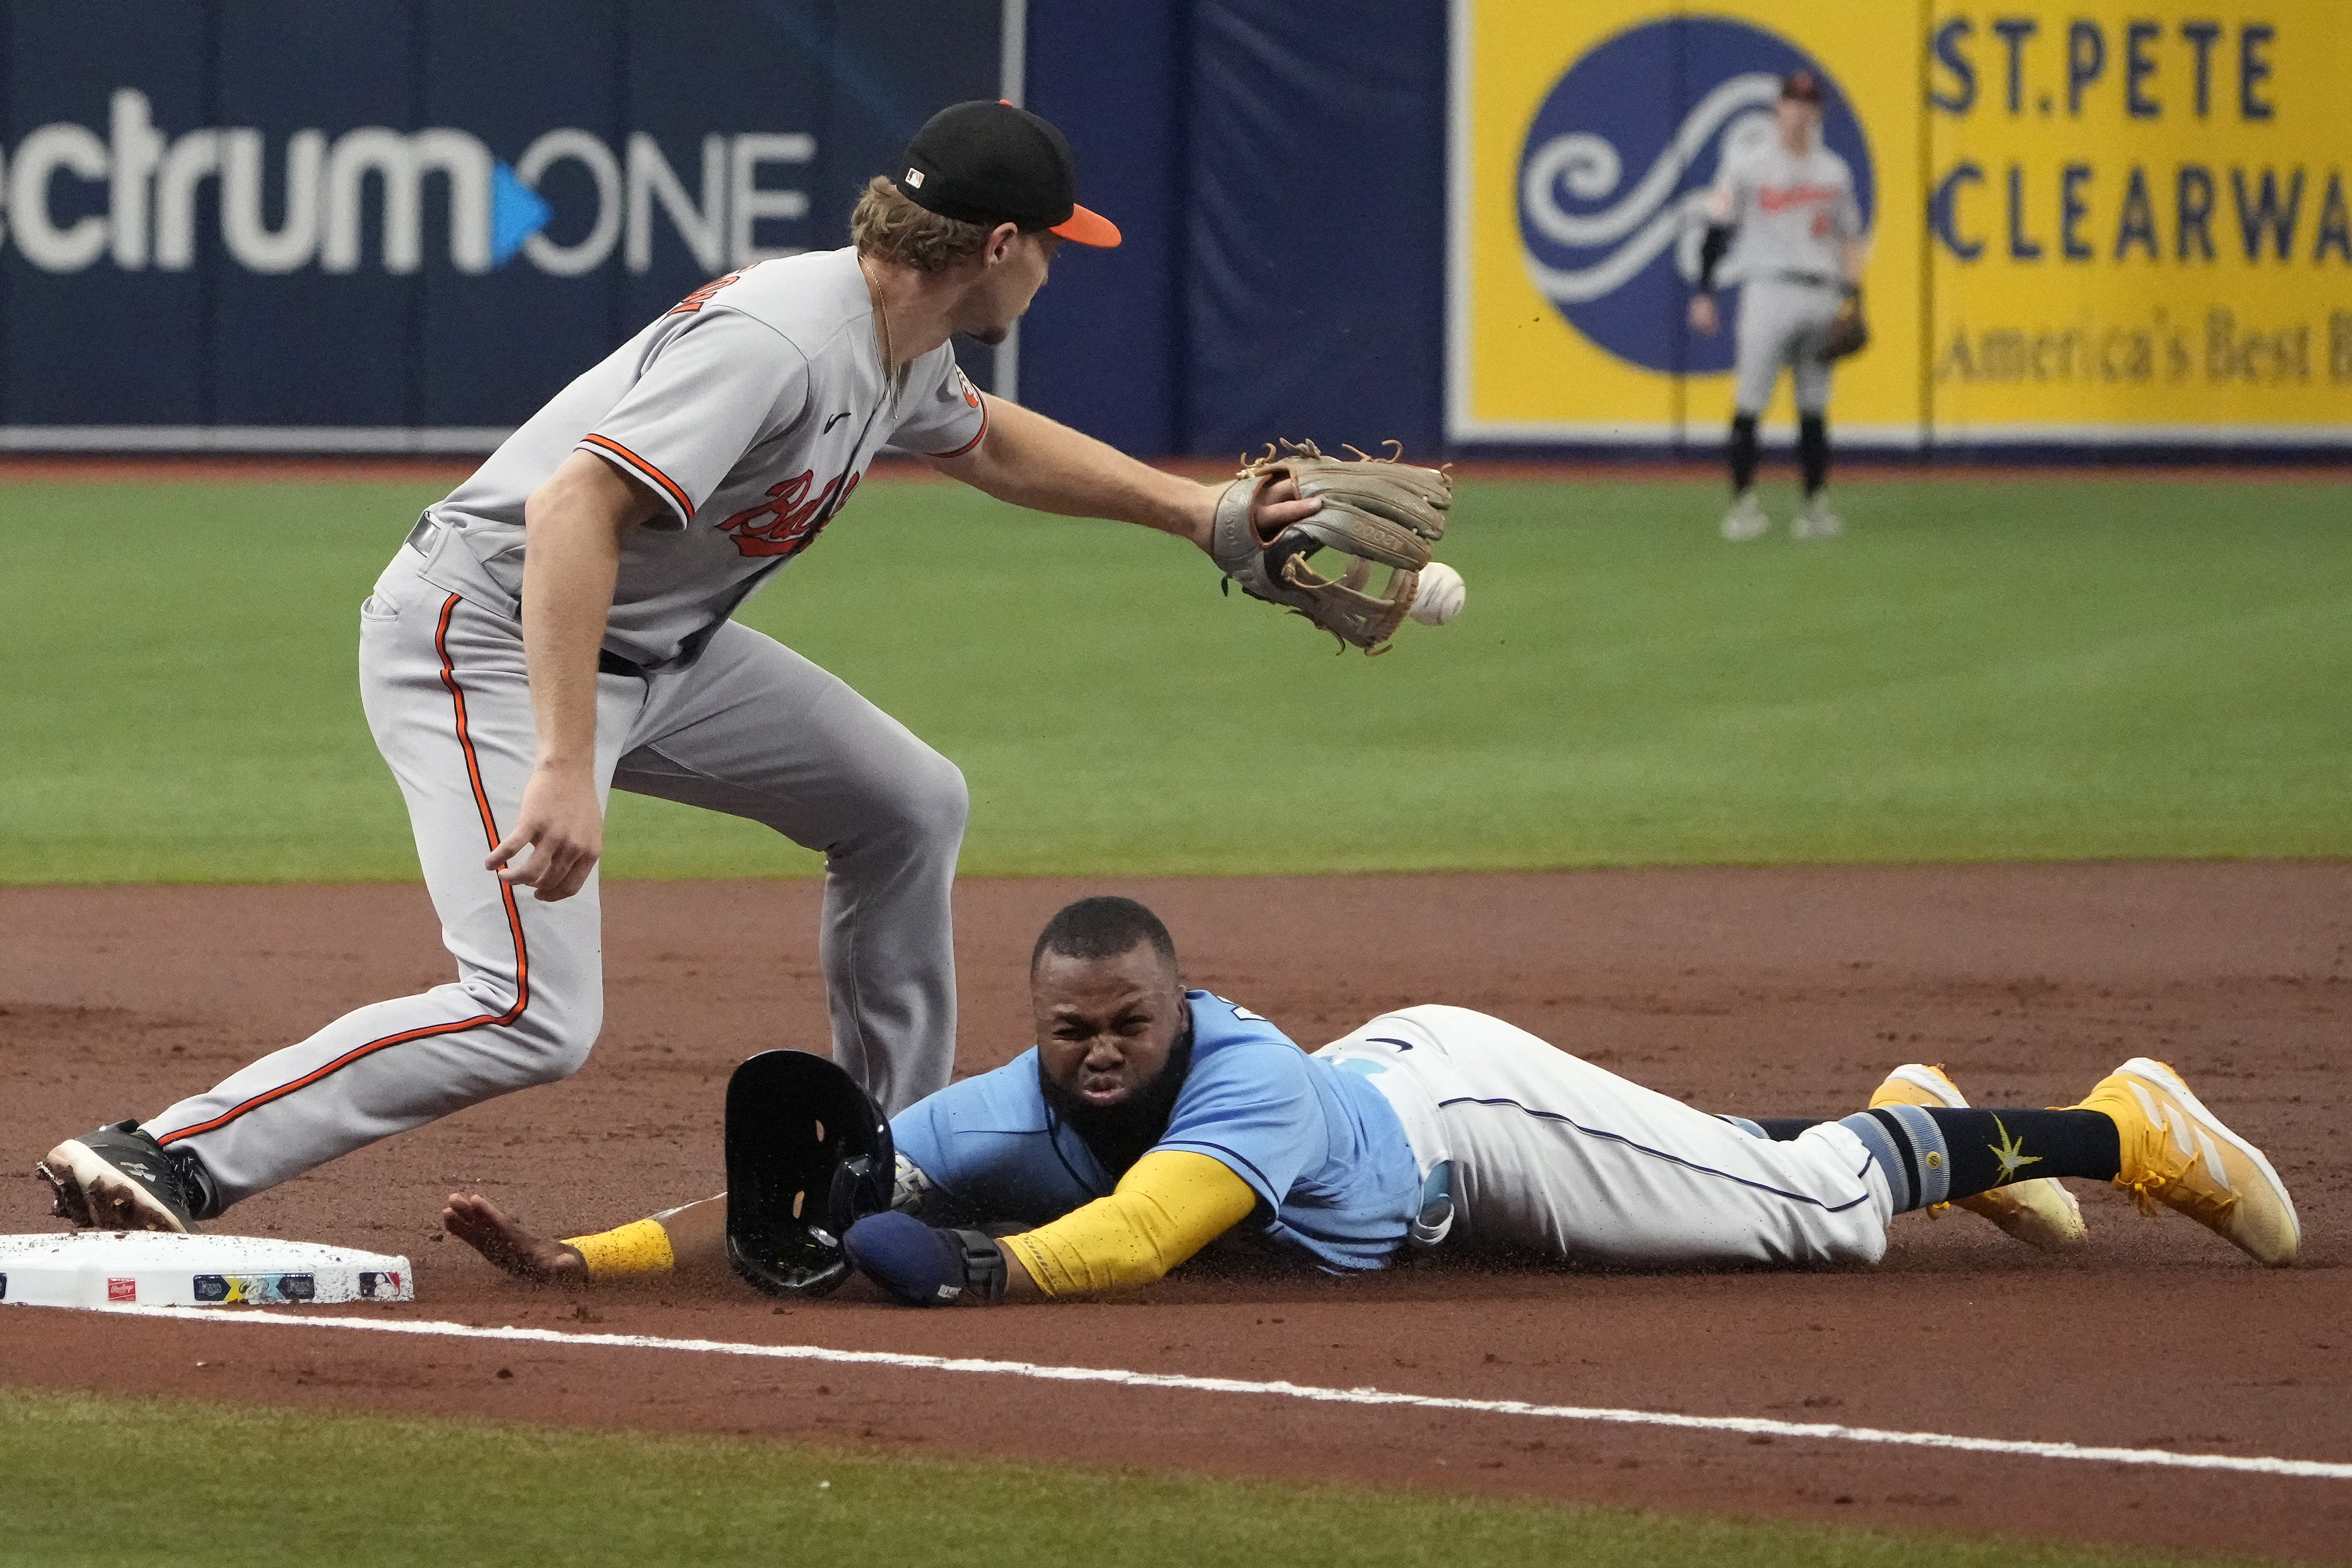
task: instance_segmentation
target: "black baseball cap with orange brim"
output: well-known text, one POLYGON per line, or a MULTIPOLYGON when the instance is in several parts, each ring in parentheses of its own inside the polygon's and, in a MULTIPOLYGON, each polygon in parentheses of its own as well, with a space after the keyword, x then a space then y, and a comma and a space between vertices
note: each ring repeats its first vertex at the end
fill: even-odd
POLYGON ((1812 104, 1818 107, 1822 104, 1823 95, 1820 82, 1811 71, 1801 68, 1782 77, 1779 96, 1783 100, 1812 104))
POLYGON ((911 202, 940 216, 990 226, 1011 221, 1024 232, 1049 232, 1083 246, 1111 247, 1120 244, 1120 230, 1107 218, 1076 203, 1075 161, 1063 132, 1045 119, 1004 101, 973 100, 952 105, 933 115, 908 143, 895 184, 911 202))

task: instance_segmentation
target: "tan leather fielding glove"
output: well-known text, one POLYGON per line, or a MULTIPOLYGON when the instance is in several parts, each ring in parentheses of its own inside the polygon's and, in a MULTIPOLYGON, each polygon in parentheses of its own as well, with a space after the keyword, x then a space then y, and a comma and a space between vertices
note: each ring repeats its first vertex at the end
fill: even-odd
POLYGON ((1431 560, 1431 546, 1443 536, 1453 485, 1446 472, 1357 453, 1353 458, 1327 458, 1310 442, 1285 442, 1244 467, 1218 501, 1210 554, 1218 566, 1247 594, 1303 616, 1347 645, 1378 653, 1408 615, 1418 588, 1418 574, 1431 560), (1286 478, 1295 480, 1300 499, 1321 499, 1321 510, 1269 538, 1262 537, 1251 520, 1253 503, 1264 489, 1286 478), (1379 592, 1365 591, 1376 565, 1390 569, 1379 592), (1318 570, 1309 560, 1327 549, 1342 558, 1318 570))

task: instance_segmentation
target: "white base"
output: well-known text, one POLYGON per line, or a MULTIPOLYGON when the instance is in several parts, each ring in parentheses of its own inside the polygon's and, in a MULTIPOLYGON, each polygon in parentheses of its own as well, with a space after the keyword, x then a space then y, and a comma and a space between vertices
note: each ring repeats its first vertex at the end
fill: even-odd
POLYGON ((90 1308, 126 1304, 172 1306, 329 1304, 360 1300, 412 1301, 413 1278, 408 1258, 308 1242, 236 1236, 143 1232, 84 1232, 0 1236, 0 1303, 90 1308))

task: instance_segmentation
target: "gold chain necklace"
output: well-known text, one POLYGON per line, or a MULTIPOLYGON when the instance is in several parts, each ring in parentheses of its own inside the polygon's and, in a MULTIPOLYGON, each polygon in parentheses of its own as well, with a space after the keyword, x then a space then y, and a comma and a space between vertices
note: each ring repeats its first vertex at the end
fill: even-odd
POLYGON ((867 285, 876 321, 876 342, 886 386, 890 394, 896 394, 896 371, 888 318, 880 289, 864 257, 857 258, 862 276, 867 285))

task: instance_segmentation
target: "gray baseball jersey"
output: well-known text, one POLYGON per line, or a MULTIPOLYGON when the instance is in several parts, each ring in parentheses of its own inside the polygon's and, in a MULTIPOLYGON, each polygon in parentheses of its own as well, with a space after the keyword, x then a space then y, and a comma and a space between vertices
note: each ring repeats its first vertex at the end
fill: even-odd
POLYGON ((513 616, 521 588, 525 500, 572 449, 591 451, 646 484, 664 504, 650 524, 626 533, 605 647, 648 668, 690 658, 711 632, 778 567, 803 550, 848 500, 865 469, 883 445, 945 456, 976 447, 985 429, 986 411, 945 344, 900 368, 896 387, 886 388, 875 345, 873 307, 854 248, 767 261, 700 288, 556 395, 431 513, 464 547, 436 552, 426 579, 484 606, 513 616))
POLYGON ((527 497, 578 449, 639 478, 664 503, 649 525, 626 531, 605 649, 635 668, 604 663, 598 679, 593 783, 752 819, 827 857, 818 954, 826 977, 835 1057, 890 1111, 947 1084, 956 1034, 950 891, 969 799, 957 767, 841 681, 730 613, 836 514, 883 444, 938 456, 972 450, 984 437, 988 412, 941 345, 884 382, 871 300, 853 250, 768 261, 700 289, 560 393, 413 531, 361 610, 360 688, 373 734, 406 799, 422 868, 458 973, 450 984, 359 1008, 172 1106, 146 1125, 161 1142, 201 1156, 225 1202, 236 1202, 358 1147, 499 1095, 566 1076, 584 1061, 603 1022, 600 878, 552 904, 519 894, 483 864, 516 819, 539 754, 520 615, 527 497))
POLYGON ((1776 136, 1727 149, 1714 189, 1728 205, 1737 237, 1719 275, 1727 282, 1789 273, 1843 280, 1844 243, 1862 237, 1862 221, 1850 169, 1841 156, 1818 142, 1801 156, 1789 153, 1776 136))

